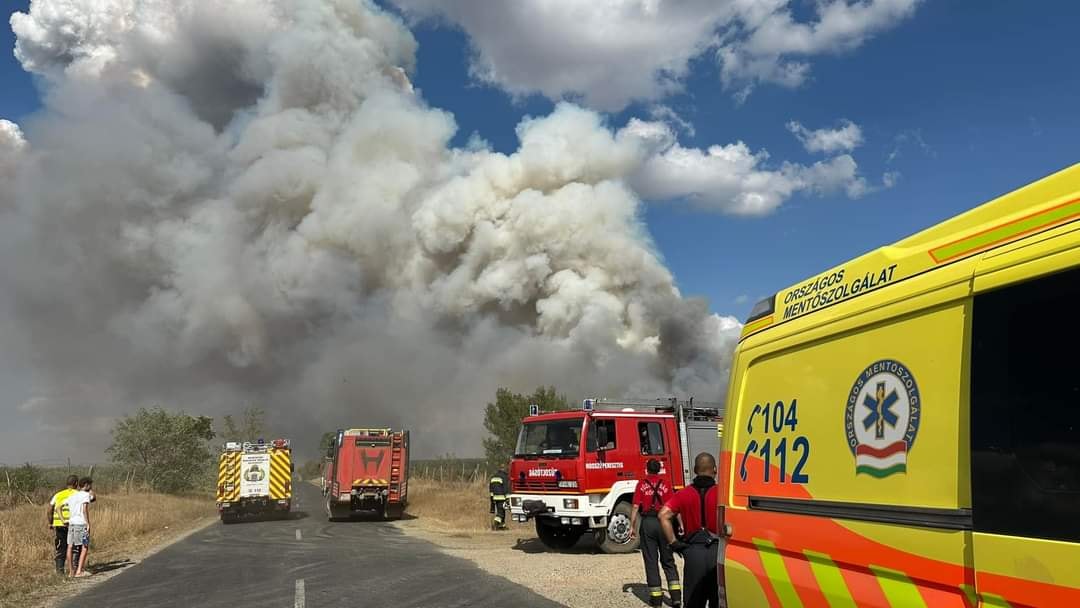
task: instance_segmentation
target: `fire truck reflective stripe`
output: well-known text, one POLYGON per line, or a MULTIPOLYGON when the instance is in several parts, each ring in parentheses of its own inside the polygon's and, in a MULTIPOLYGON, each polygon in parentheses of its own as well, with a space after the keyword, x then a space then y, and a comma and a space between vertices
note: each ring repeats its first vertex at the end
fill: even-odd
POLYGON ((353 481, 352 484, 354 486, 360 486, 364 487, 369 486, 384 486, 389 485, 387 480, 384 479, 367 478, 363 479, 358 479, 353 481))
POLYGON ((290 497, 291 467, 291 456, 289 452, 285 451, 273 451, 271 455, 270 490, 270 496, 274 499, 284 499, 290 497))
POLYGON ((239 452, 229 452, 223 456, 222 461, 224 464, 224 473, 221 483, 226 486, 223 498, 223 502, 236 502, 239 498, 240 491, 239 474, 241 455, 239 452))
POLYGON ((823 593, 831 608, 856 608, 856 604, 844 580, 840 570, 828 555, 811 551, 805 549, 804 553, 819 587, 823 593))
POLYGON ((774 590, 783 608, 802 608, 803 604, 798 595, 792 583, 782 557, 774 544, 767 540, 754 538, 753 543, 757 548, 768 579, 774 590))
POLYGON ((875 576, 890 605, 894 608, 926 608, 926 604, 919 592, 917 587, 905 573, 877 566, 871 564, 869 567, 875 576))

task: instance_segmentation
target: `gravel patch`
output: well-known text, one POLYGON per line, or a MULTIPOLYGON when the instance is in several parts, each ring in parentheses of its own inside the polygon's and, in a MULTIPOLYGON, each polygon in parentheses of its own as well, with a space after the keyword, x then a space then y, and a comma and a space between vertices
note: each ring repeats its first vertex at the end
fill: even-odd
MULTIPOLYGON (((500 576, 571 608, 617 608, 647 606, 647 592, 641 554, 605 555, 594 546, 590 535, 586 535, 576 547, 564 553, 554 553, 545 548, 536 537, 532 524, 513 524, 510 530, 499 532, 444 532, 424 524, 421 519, 396 523, 405 533, 422 538, 436 545, 449 555, 470 560, 489 573, 500 576)), ((681 574, 682 568, 681 558, 677 558, 681 574)))

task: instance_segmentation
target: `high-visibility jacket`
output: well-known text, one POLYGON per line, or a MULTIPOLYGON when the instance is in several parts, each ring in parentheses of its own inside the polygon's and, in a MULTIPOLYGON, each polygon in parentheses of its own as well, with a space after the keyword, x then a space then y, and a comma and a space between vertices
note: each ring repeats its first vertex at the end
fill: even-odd
POLYGON ((508 476, 504 471, 500 470, 490 479, 489 486, 489 491, 493 500, 505 500, 509 492, 509 485, 508 476))
POLYGON ((66 488, 55 493, 49 502, 53 507, 53 514, 52 525, 55 527, 66 527, 70 516, 68 507, 66 503, 69 497, 79 490, 72 488, 66 488))

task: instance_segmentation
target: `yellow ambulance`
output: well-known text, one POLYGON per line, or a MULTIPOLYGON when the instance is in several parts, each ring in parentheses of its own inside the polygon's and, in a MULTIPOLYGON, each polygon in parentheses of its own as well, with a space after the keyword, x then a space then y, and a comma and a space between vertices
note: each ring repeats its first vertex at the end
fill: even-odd
POLYGON ((1078 164, 926 230, 793 285, 756 305, 745 326, 734 358, 721 451, 720 520, 726 536, 719 552, 718 575, 729 606, 736 608, 1080 607, 1080 325, 1073 307, 1080 308, 1080 172, 1078 164))

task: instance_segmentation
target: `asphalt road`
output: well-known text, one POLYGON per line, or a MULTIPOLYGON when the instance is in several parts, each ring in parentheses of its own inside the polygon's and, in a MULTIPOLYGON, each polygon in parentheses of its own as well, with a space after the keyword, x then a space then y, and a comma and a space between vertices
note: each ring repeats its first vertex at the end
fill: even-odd
POLYGON ((391 524, 378 521, 327 522, 320 492, 309 484, 297 482, 293 518, 289 520, 244 522, 228 525, 216 523, 159 552, 62 605, 66 608, 100 607, 104 608, 241 607, 251 606, 293 608, 347 607, 352 608, 385 607, 415 608, 488 607, 559 608, 557 604, 507 580, 486 573, 468 561, 441 554, 434 545, 403 534, 391 524))

